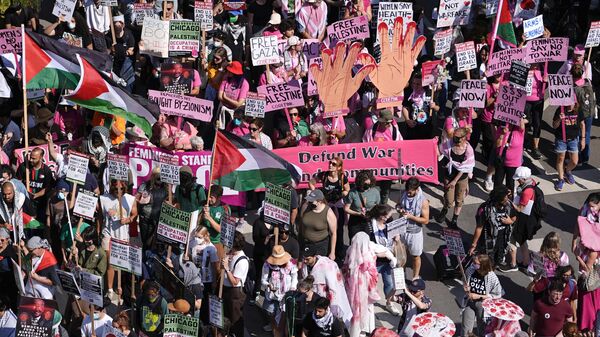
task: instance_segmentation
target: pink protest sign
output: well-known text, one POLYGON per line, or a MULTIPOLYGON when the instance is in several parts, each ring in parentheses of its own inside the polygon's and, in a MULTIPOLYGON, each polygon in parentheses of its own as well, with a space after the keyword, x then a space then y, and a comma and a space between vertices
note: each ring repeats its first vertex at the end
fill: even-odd
POLYGON ((555 106, 569 106, 575 103, 575 98, 573 84, 573 79, 571 74, 563 75, 549 74, 548 77, 549 90, 548 94, 548 101, 550 105, 555 106))
POLYGON ((15 53, 19 54, 22 53, 22 45, 21 28, 13 28, 9 29, 0 29, 0 54, 15 53))
POLYGON ((529 41, 526 48, 526 55, 523 61, 529 64, 551 61, 566 61, 568 56, 569 38, 541 38, 529 41))
POLYGON ((169 115, 174 115, 194 119, 206 122, 210 122, 213 115, 213 102, 211 101, 194 97, 154 90, 149 90, 148 93, 149 99, 159 105, 161 113, 169 115))
MULTIPOLYGON (((309 70, 308 75, 308 81, 307 92, 308 96, 318 95, 318 89, 316 83, 312 74, 309 70)), ((309 61, 309 65, 315 64, 313 63, 319 64, 319 67, 322 68, 322 61, 321 57, 318 57, 314 58, 309 61)))
POLYGON ((304 100, 301 88, 297 81, 289 81, 291 82, 265 85, 257 87, 257 92, 266 95, 266 103, 265 112, 277 110, 285 108, 303 106, 304 104, 304 100))
POLYGON ((432 61, 424 62, 422 65, 422 86, 424 87, 430 85, 434 83, 436 78, 437 78, 437 66, 441 64, 443 60, 434 60, 436 61, 432 61))
POLYGON ((369 37, 369 33, 368 20, 366 16, 360 16, 352 18, 335 22, 327 27, 327 36, 329 40, 330 46, 338 42, 336 41, 350 41, 354 40, 365 39, 369 37))
POLYGON ((510 86, 508 83, 500 84, 499 92, 495 106, 494 119, 514 125, 520 125, 526 102, 526 91, 510 86))
POLYGON ((459 107, 470 108, 485 108, 486 88, 486 80, 462 80, 461 83, 459 103, 459 107))
POLYGON ((487 64, 486 75, 489 76, 500 74, 506 71, 510 70, 511 64, 513 60, 521 60, 525 57, 526 53, 525 48, 513 48, 496 52, 490 55, 490 59, 487 64))
POLYGON ((300 168, 302 173, 300 188, 307 188, 308 181, 324 171, 328 170, 328 161, 337 156, 341 157, 344 161, 345 176, 350 182, 354 181, 358 172, 365 169, 373 172, 377 180, 394 180, 400 178, 407 179, 413 176, 423 182, 438 183, 436 148, 437 138, 428 140, 407 140, 399 142, 392 141, 382 142, 358 143, 313 147, 288 148, 276 149, 274 153, 300 168))
POLYGON ((300 41, 303 43, 303 52, 309 61, 314 58, 320 57, 320 50, 321 42, 317 39, 304 39, 300 41))

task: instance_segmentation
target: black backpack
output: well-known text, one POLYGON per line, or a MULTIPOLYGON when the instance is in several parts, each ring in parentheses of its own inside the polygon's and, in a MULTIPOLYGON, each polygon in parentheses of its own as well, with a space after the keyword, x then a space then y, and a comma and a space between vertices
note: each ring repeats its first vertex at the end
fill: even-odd
POLYGON ((231 272, 233 272, 238 262, 244 259, 248 260, 249 267, 245 282, 244 283, 242 287, 243 292, 247 295, 249 294, 253 294, 254 293, 256 273, 255 267, 253 262, 252 259, 244 255, 239 258, 236 261, 231 269, 231 272))
POLYGON ((536 185, 534 186, 529 186, 526 188, 533 188, 534 190, 534 202, 532 210, 533 211, 533 215, 537 218, 538 222, 545 218, 545 217, 547 213, 547 205, 545 202, 545 197, 543 191, 536 185))
POLYGON ((299 322, 302 322, 306 315, 306 294, 299 291, 293 291, 295 290, 286 292, 284 297, 284 301, 286 317, 288 325, 292 326, 299 322))

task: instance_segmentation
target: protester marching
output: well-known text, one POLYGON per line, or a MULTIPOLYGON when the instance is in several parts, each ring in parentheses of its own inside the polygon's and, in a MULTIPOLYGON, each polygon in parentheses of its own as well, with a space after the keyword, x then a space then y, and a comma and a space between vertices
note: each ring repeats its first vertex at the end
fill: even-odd
POLYGON ((600 77, 600 5, 599 1, 489 0, 382 1, 358 0, 83 0, 0 1, 4 27, 0 31, 0 337, 219 337, 272 336, 277 337, 600 336, 600 174, 598 168, 598 107, 595 93, 600 77))

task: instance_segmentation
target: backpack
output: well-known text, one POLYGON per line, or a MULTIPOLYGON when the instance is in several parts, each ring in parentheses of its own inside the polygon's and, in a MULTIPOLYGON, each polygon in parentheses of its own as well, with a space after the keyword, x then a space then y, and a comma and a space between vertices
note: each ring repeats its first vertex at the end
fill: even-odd
MULTIPOLYGON (((392 130, 392 140, 396 140, 398 130, 396 125, 393 125, 392 130)), ((378 129, 379 125, 378 123, 375 123, 372 128, 372 139, 375 139, 375 136, 378 129)))
POLYGON ((286 317, 289 326, 294 326, 298 322, 302 322, 306 315, 306 294, 301 292, 292 290, 287 292, 284 297, 284 302, 286 317))
POLYGON ((248 261, 249 266, 248 271, 245 282, 242 286, 243 293, 247 295, 255 293, 254 292, 255 285, 256 271, 252 259, 244 255, 239 258, 236 261, 231 269, 232 273, 234 271, 236 266, 238 262, 244 259, 248 261))
POLYGON ((575 86, 574 90, 577 101, 579 104, 579 112, 586 118, 593 115, 595 111, 596 106, 596 102, 595 95, 593 88, 587 79, 585 83, 582 87, 575 86))
POLYGON ((537 185, 533 186, 526 187, 528 188, 533 188, 534 190, 534 202, 532 210, 534 215, 538 220, 538 222, 543 219, 544 219, 547 213, 547 205, 545 202, 545 197, 543 191, 537 185))

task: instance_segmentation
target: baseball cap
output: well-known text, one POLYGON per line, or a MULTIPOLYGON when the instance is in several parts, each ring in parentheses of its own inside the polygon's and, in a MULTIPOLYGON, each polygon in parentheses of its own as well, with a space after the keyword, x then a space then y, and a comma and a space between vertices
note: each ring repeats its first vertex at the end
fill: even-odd
POLYGON ((385 109, 381 111, 380 110, 379 119, 384 122, 388 122, 393 120, 393 115, 391 111, 387 109, 385 109))
POLYGON ((425 282, 423 279, 417 278, 419 279, 415 279, 409 282, 407 282, 407 288, 410 290, 408 291, 415 292, 421 290, 425 290, 426 286, 425 282))
POLYGON ((529 179, 531 176, 531 169, 525 166, 521 166, 517 168, 513 176, 513 180, 524 179, 529 179))
POLYGON ((320 189, 316 189, 312 191, 306 196, 306 200, 310 202, 316 201, 319 200, 325 200, 325 198, 323 193, 320 189))

